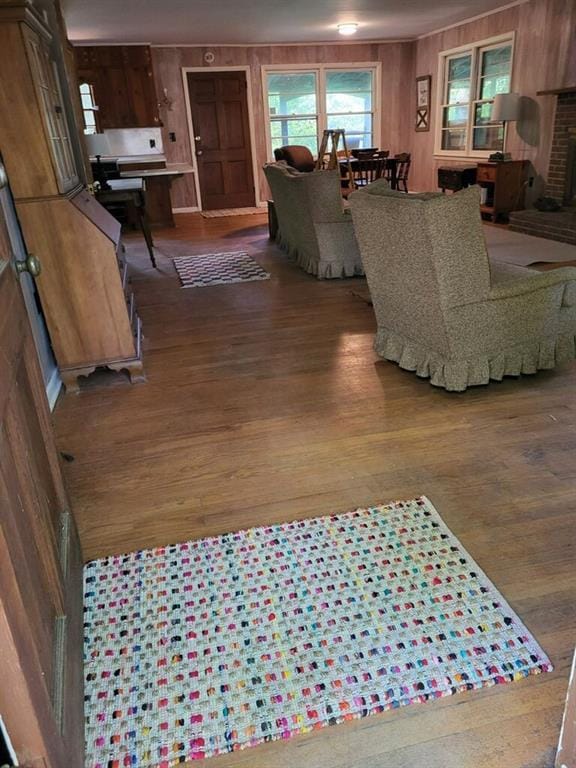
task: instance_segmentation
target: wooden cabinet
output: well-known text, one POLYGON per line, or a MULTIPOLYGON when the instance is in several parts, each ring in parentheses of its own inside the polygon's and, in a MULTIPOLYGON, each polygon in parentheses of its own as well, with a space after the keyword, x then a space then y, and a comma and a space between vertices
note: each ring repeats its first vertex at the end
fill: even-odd
POLYGON ((102 131, 115 128, 154 127, 159 126, 160 121, 152 68, 150 48, 146 46, 83 46, 74 48, 80 84, 87 83, 92 86, 98 111, 98 129, 102 131))
POLYGON ((80 185, 70 142, 69 119, 61 96, 69 84, 60 82, 51 54, 55 42, 42 17, 36 14, 27 0, 0 0, 0 103, 3 109, 0 124, 0 148, 9 177, 26 246, 40 261, 42 269, 36 281, 52 344, 62 378, 68 389, 77 389, 77 376, 89 374, 98 366, 127 370, 132 380, 143 379, 140 323, 129 287, 118 222, 80 185))
POLYGON ((58 77, 56 63, 52 57, 47 40, 28 27, 22 28, 32 78, 42 119, 45 134, 51 154, 58 191, 62 193, 67 192, 79 183, 71 142, 71 134, 58 77))
POLYGON ((70 142, 70 130, 55 64, 50 51, 50 36, 27 4, 7 3, 2 0, 0 4, 0 103, 3 109, 0 124, 0 147, 11 182, 13 194, 17 199, 64 193, 80 183, 70 142))
POLYGON ((486 198, 481 207, 482 213, 489 215, 495 222, 500 215, 506 215, 512 211, 523 208, 524 195, 525 161, 504 161, 500 162, 484 162, 478 163, 476 175, 476 182, 486 190, 485 194, 486 198))

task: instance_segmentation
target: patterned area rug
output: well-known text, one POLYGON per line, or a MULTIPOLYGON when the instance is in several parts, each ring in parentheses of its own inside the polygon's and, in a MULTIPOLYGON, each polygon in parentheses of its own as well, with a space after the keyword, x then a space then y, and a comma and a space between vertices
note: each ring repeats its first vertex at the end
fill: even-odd
POLYGON ((212 756, 410 704, 515 680, 552 669, 551 663, 513 611, 445 525, 430 502, 424 498, 361 509, 337 515, 271 526, 93 561, 85 567, 85 651, 87 768, 161 767, 212 756))
POLYGON ((262 214, 266 214, 266 208, 258 207, 246 207, 244 208, 218 209, 201 211, 202 216, 205 218, 213 218, 241 215, 262 214))
POLYGON ((237 252, 217 253, 174 257, 173 262, 184 288, 200 287, 270 279, 270 274, 245 252, 237 252))

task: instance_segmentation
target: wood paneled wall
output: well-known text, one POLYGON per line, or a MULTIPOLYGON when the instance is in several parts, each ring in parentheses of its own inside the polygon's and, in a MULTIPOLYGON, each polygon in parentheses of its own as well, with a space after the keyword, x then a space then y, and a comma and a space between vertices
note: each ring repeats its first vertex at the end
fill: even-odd
MULTIPOLYGON (((265 137, 262 77, 262 66, 273 64, 338 64, 372 62, 382 62, 381 96, 382 100, 382 132, 378 145, 393 152, 408 151, 413 118, 411 106, 413 95, 407 86, 414 78, 414 63, 415 43, 396 43, 305 46, 235 47, 158 47, 151 49, 156 85, 161 100, 165 89, 173 102, 171 111, 163 107, 160 114, 164 123, 163 140, 168 162, 191 162, 191 155, 181 71, 181 67, 210 67, 203 62, 204 53, 209 50, 215 54, 214 67, 235 66, 249 66, 254 119, 257 164, 260 169, 268 159, 265 137), (169 141, 169 132, 176 133, 176 142, 169 141)), ((196 206, 193 179, 191 175, 173 182, 173 206, 177 208, 196 206)), ((266 186, 264 176, 260 173, 261 198, 266 199, 266 186)))
MULTIPOLYGON (((438 54, 446 50, 508 32, 515 32, 515 46, 512 89, 523 96, 523 110, 525 117, 521 122, 509 124, 506 150, 511 152, 514 159, 526 159, 532 163, 536 182, 530 193, 532 198, 543 193, 548 166, 556 101, 556 96, 537 96, 536 91, 576 85, 576 2, 572 0, 532 0, 528 2, 419 40, 416 47, 416 76, 431 74, 433 85, 433 102, 436 98, 438 54)), ((419 190, 436 188, 436 168, 440 165, 457 164, 453 161, 434 158, 434 128, 436 115, 432 113, 431 132, 420 133, 412 132, 413 167, 412 187, 419 190)), ((414 89, 410 104, 416 103, 414 89)))
MULTIPOLYGON (((205 67, 203 57, 208 49, 215 54, 214 66, 249 66, 250 70, 256 139, 257 163, 259 168, 269 159, 265 140, 262 80, 262 66, 272 64, 359 63, 377 61, 382 62, 382 130, 379 145, 394 152, 412 151, 411 188, 416 190, 435 189, 437 165, 455 165, 458 161, 434 158, 435 108, 431 109, 431 131, 420 133, 414 132, 415 94, 415 76, 431 74, 433 104, 436 97, 438 54, 442 51, 508 32, 515 32, 513 89, 523 95, 526 117, 520 123, 509 125, 507 147, 515 159, 528 159, 537 182, 529 192, 532 198, 543 193, 548 166, 556 101, 556 96, 536 96, 538 90, 576 85, 576 0, 530 0, 524 3, 413 42, 394 43, 302 46, 202 47, 158 47, 151 49, 158 93, 161 99, 165 88, 173 102, 171 110, 163 109, 160 114, 164 122, 164 146, 169 162, 191 162, 191 157, 181 71, 182 67, 205 67), (176 142, 169 142, 170 131, 176 132, 176 142)), ((173 183, 173 207, 191 207, 196 205, 193 178, 189 175, 173 183)), ((266 195, 266 185, 262 172, 260 178, 262 200, 266 195)))

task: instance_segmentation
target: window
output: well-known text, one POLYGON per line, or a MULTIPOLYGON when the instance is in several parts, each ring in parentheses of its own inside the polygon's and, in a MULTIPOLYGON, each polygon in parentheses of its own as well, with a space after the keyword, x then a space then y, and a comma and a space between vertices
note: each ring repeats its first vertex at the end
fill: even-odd
POLYGON ((84 121, 85 126, 84 129, 84 134, 93 134, 98 132, 97 127, 97 122, 96 118, 98 109, 94 101, 94 96, 93 87, 87 83, 83 83, 79 85, 84 121))
POLYGON ((272 151, 281 146, 291 144, 301 144, 307 146, 313 154, 317 153, 322 130, 340 128, 345 130, 348 148, 366 148, 374 145, 374 137, 377 133, 376 120, 376 66, 340 69, 329 66, 314 66, 309 69, 294 71, 278 71, 274 68, 264 68, 264 82, 267 110, 269 145, 272 151))
POLYGON ((494 151, 502 151, 504 147, 504 124, 492 120, 493 99, 496 94, 509 92, 511 88, 513 41, 511 37, 503 38, 440 54, 439 81, 442 85, 439 91, 439 118, 437 122, 436 153, 443 154, 480 155, 485 156, 494 151))
POLYGON ((272 149, 289 144, 301 144, 307 146, 313 152, 317 151, 318 116, 317 101, 317 89, 316 74, 312 72, 306 72, 295 74, 268 74, 268 107, 270 118, 270 133, 272 149))

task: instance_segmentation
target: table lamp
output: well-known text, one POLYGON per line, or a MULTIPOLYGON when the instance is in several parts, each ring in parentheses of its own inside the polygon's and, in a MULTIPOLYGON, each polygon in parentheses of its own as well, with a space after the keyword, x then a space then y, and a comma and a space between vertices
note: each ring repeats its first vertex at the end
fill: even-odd
POLYGON ((108 136, 104 133, 85 134, 86 145, 90 156, 96 158, 97 167, 96 168, 95 180, 99 182, 102 190, 111 189, 107 181, 104 173, 101 167, 101 158, 103 154, 105 156, 110 154, 111 148, 108 136))
MULTIPOLYGON (((506 135, 506 123, 512 121, 517 121, 520 117, 521 97, 518 93, 511 92, 498 94, 494 98, 492 112, 492 122, 502 122, 504 129, 504 138, 506 135)), ((502 149, 504 150, 504 139, 502 149)))

